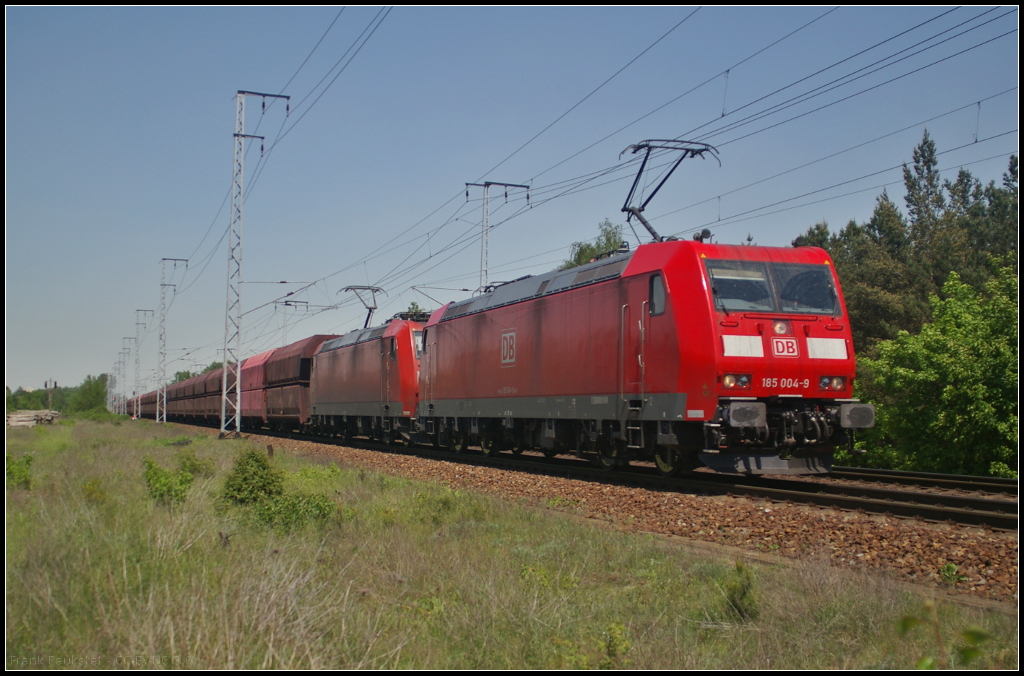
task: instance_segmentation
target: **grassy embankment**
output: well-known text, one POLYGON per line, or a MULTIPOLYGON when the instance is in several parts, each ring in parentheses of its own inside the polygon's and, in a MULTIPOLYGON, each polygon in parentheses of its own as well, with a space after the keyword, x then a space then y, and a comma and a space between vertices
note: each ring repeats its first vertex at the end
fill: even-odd
MULTIPOLYGON (((225 498, 225 485, 246 442, 173 436, 182 430, 141 421, 116 425, 84 422, 8 432, 7 545, 7 666, 373 668, 909 668, 925 657, 961 667, 966 628, 981 627, 990 636, 970 666, 1016 668, 1016 618, 943 603, 932 613, 923 600, 883 581, 853 578, 821 565, 769 567, 684 551, 646 536, 615 533, 491 498, 361 470, 318 464, 299 457, 274 458, 284 495, 246 506, 225 498), (927 621, 904 635, 896 627, 910 615, 927 621), (178 474, 183 462, 193 475, 191 484, 178 474), (29 489, 19 477, 19 467, 31 474, 29 489), (27 453, 34 459, 28 467, 18 464, 27 453)), ((235 499, 254 486, 258 467, 233 485, 235 499)))

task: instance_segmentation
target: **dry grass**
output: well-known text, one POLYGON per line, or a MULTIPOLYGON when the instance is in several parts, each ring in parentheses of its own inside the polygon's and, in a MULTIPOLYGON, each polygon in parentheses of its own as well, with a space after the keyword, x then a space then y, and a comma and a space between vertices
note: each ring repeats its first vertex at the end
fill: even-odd
MULTIPOLYGON (((180 428, 137 422, 119 426, 82 422, 76 425, 8 431, 8 451, 15 457, 32 452, 33 488, 7 490, 7 666, 65 666, 54 660, 83 659, 71 666, 245 668, 737 668, 906 668, 937 650, 936 634, 922 630, 901 637, 895 629, 901 616, 921 612, 922 601, 880 580, 840 575, 825 565, 737 567, 735 562, 669 548, 653 538, 602 531, 481 496, 356 469, 339 470, 293 457, 274 458, 286 473, 286 490, 325 494, 336 506, 330 518, 291 530, 269 527, 221 498, 224 481, 245 442, 197 438, 188 445, 200 459, 214 459, 214 476, 197 478, 183 503, 161 506, 148 497, 141 475, 144 454, 171 468, 181 447, 180 428)), ((993 636, 975 665, 1014 668, 1017 662, 1015 617, 942 606, 940 636, 951 655, 961 628, 980 624, 993 636)))

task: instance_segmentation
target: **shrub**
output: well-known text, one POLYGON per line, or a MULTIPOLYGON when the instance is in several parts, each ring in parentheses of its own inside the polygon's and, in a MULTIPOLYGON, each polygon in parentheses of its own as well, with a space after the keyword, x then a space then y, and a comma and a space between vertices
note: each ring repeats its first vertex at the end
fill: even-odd
POLYGON ((758 612, 754 590, 754 579, 751 570, 741 562, 737 561, 731 574, 725 582, 723 590, 725 594, 729 609, 738 619, 745 620, 756 619, 758 612))
POLYGON ((150 496, 158 502, 170 505, 183 502, 193 481, 193 475, 187 472, 171 472, 160 467, 148 456, 143 458, 144 468, 144 479, 150 496))
POLYGON ((283 473, 271 466, 268 459, 256 451, 252 450, 241 453, 225 483, 224 498, 237 504, 253 504, 283 494, 284 478, 283 473))
POLYGON ((253 514, 260 522, 285 530, 301 527, 312 521, 322 521, 328 518, 335 509, 333 504, 325 495, 303 492, 296 492, 269 497, 253 505, 253 514))
POLYGON ((95 505, 100 505, 105 504, 108 500, 108 495, 104 488, 100 479, 91 479, 81 484, 81 488, 83 497, 88 504, 95 505))
POLYGON ((23 455, 19 460, 14 460, 8 452, 6 455, 6 480, 9 487, 16 488, 20 488, 28 490, 31 488, 31 472, 30 468, 33 459, 31 455, 23 455))
POLYGON ((179 452, 176 456, 180 472, 186 472, 194 476, 201 476, 206 477, 213 476, 215 467, 213 459, 200 459, 197 457, 194 449, 187 449, 179 452))

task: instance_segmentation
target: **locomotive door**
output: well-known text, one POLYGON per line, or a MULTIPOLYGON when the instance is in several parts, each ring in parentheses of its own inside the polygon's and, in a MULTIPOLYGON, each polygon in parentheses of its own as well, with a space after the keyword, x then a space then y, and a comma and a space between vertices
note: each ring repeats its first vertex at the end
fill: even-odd
POLYGON ((429 339, 431 332, 428 328, 423 331, 423 358, 426 362, 422 365, 425 381, 425 386, 423 394, 423 398, 428 406, 427 411, 432 411, 434 403, 434 391, 433 386, 436 375, 436 356, 437 346, 436 342, 430 344, 429 339))
POLYGON ((389 429, 390 387, 391 358, 393 351, 388 347, 394 344, 394 338, 388 339, 381 337, 379 347, 380 363, 379 376, 380 380, 379 405, 379 412, 382 422, 382 426, 385 431, 389 429))
POLYGON ((647 332, 649 325, 649 302, 646 296, 646 279, 629 281, 627 302, 620 306, 620 328, 619 387, 620 399, 626 409, 642 407, 645 397, 647 332))

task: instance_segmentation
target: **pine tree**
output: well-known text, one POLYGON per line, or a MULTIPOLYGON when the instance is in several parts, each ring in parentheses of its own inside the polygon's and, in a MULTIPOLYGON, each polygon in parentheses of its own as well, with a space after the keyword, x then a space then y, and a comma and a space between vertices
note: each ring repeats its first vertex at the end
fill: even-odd
POLYGON ((913 150, 913 169, 903 166, 904 181, 907 193, 905 199, 909 213, 911 242, 916 248, 928 249, 938 221, 945 209, 945 202, 942 190, 941 178, 937 169, 937 156, 935 144, 926 130, 922 142, 913 150))

